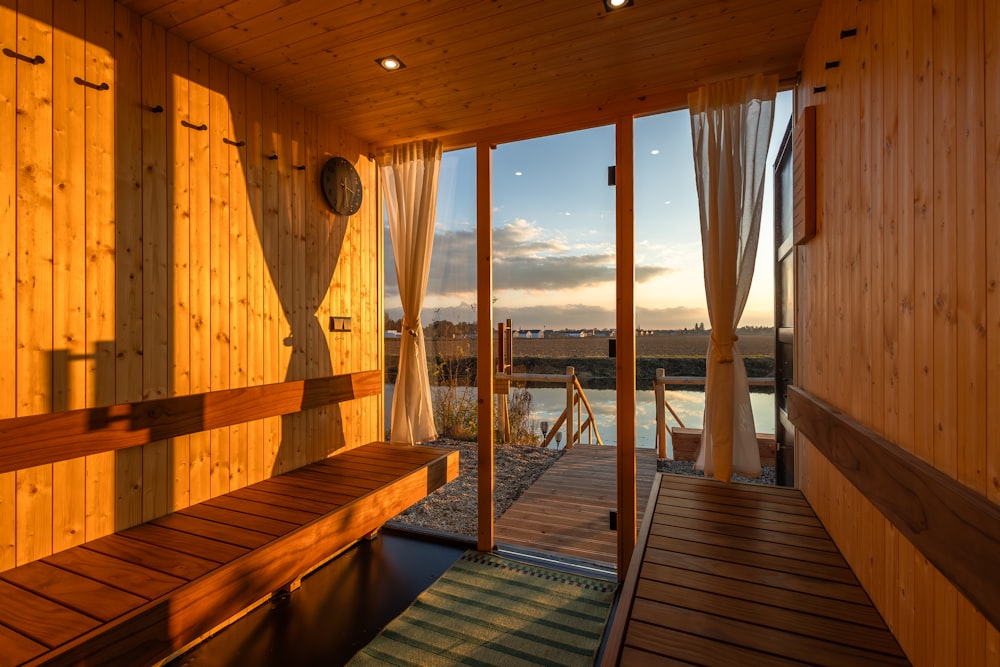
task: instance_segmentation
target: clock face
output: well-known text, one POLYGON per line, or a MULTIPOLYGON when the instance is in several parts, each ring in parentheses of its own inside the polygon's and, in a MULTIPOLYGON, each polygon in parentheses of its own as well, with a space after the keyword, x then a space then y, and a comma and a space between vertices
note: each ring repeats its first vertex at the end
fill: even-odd
POLYGON ((359 175, 351 163, 343 157, 333 157, 326 162, 321 172, 321 186, 325 197, 331 209, 338 215, 352 215, 358 211, 363 199, 363 188, 359 175))

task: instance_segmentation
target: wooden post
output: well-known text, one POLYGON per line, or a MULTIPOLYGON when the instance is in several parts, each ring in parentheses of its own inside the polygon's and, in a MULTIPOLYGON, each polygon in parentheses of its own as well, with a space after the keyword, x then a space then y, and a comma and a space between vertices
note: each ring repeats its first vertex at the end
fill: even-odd
POLYGON ((632 116, 621 116, 616 125, 616 316, 617 342, 616 356, 617 400, 617 497, 618 537, 617 571, 620 580, 624 580, 636 543, 636 524, 635 395, 635 307, 634 284, 635 267, 634 250, 634 206, 633 202, 634 176, 634 130, 632 116))
POLYGON ((492 177, 491 146, 487 143, 479 142, 476 149, 477 177, 477 373, 478 466, 477 497, 478 535, 477 546, 480 551, 492 551, 494 544, 494 434, 493 386, 494 378, 492 340, 492 221, 491 183, 492 177))
POLYGON ((575 371, 574 367, 567 367, 566 370, 566 416, 566 450, 573 447, 575 434, 574 427, 575 426, 574 419, 574 379, 575 371))
POLYGON ((654 383, 654 389, 656 416, 656 438, 658 454, 658 459, 666 459, 666 438, 667 432, 666 425, 664 397, 665 370, 661 368, 657 368, 654 383))

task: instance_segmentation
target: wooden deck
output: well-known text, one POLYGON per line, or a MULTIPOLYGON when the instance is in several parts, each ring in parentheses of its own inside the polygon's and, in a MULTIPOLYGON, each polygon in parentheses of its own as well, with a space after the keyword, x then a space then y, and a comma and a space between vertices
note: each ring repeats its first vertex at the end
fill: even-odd
MULTIPOLYGON (((530 487, 495 523, 496 543, 539 550, 614 567, 617 551, 616 531, 610 529, 609 516, 616 506, 616 449, 611 447, 579 445, 569 450, 530 487)), ((637 493, 640 523, 656 472, 656 452, 651 449, 638 449, 637 454, 637 493)))
POLYGON ((790 489, 721 483, 700 478, 661 474, 653 515, 643 526, 637 549, 643 557, 634 559, 624 585, 622 601, 614 620, 603 665, 709 664, 765 664, 884 665, 909 664, 896 641, 801 493, 790 489))

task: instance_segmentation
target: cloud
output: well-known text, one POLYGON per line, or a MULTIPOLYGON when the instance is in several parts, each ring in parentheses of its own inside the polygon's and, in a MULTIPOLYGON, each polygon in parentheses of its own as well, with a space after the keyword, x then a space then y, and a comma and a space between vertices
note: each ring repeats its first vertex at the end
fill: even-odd
MULTIPOLYGON (((495 291, 516 290, 538 296, 538 309, 544 313, 552 310, 545 302, 545 293, 604 285, 613 286, 615 279, 615 250, 604 243, 587 244, 576 241, 571 243, 559 237, 546 234, 544 229, 526 220, 520 219, 494 229, 494 258, 493 275, 495 291)), ((427 303, 437 300, 440 307, 444 301, 474 301, 476 288, 476 234, 471 225, 463 228, 439 228, 435 235, 433 257, 428 278, 427 303)), ((644 261, 635 271, 636 282, 642 284, 674 272, 674 268, 644 261)), ((399 295, 390 243, 386 233, 386 299, 397 299, 399 295)), ((600 326, 594 322, 588 326, 600 326)))

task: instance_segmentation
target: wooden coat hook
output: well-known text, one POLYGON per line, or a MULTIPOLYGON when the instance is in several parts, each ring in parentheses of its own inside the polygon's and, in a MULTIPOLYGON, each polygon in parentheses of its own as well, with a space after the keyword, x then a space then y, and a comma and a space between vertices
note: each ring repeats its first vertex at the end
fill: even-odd
POLYGON ((234 141, 227 138, 223 138, 223 141, 225 144, 237 147, 241 147, 245 146, 246 142, 241 140, 242 141, 234 141))
POLYGON ((164 112, 164 107, 161 105, 157 105, 149 107, 149 111, 153 113, 160 113, 164 112))
POLYGON ((199 125, 195 125, 185 120, 179 121, 182 126, 195 130, 200 131, 204 131, 208 129, 207 125, 203 123, 199 125))
POLYGON ((4 55, 13 58, 24 61, 31 64, 43 64, 45 61, 41 55, 37 55, 32 57, 21 54, 8 48, 4 48, 2 51, 4 55))
POLYGON ((74 77, 74 82, 80 85, 88 87, 97 90, 102 91, 109 90, 110 86, 105 82, 101 82, 100 84, 96 84, 85 80, 80 77, 74 77))

